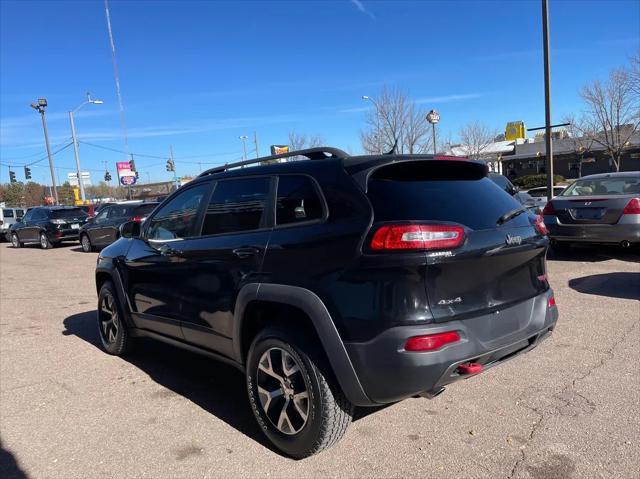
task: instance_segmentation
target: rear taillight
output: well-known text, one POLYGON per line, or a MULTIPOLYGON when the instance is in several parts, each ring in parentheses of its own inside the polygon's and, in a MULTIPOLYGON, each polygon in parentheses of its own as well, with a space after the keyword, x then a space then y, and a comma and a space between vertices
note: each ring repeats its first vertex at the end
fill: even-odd
POLYGON ((460 246, 464 240, 464 230, 461 226, 449 225, 427 224, 407 224, 405 225, 385 225, 380 227, 373 236, 370 246, 373 251, 411 250, 451 249, 460 246))
POLYGON ((544 222, 544 218, 540 215, 536 215, 532 220, 533 225, 537 232, 544 236, 548 234, 549 232, 544 222))
POLYGON ((640 199, 638 198, 632 198, 625 207, 623 211, 623 214, 640 214, 640 199))
POLYGON ((556 303, 555 298, 556 297, 552 296, 548 299, 548 308, 552 308, 557 307, 556 303))
POLYGON ((140 216, 133 216, 130 221, 141 223, 144 219, 144 217, 140 216))
POLYGON ((447 344, 460 341, 460 335, 455 331, 446 332, 412 337, 406 341, 404 349, 407 351, 419 352, 424 351, 433 351, 439 349, 447 344))
POLYGON ((551 201, 547 202, 542 212, 543 217, 544 216, 552 216, 556 215, 556 212, 554 207, 551 201))

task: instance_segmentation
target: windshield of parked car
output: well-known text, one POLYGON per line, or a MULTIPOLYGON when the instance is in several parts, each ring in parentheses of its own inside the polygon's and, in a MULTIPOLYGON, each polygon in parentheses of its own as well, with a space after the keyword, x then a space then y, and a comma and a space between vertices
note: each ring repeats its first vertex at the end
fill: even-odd
POLYGON ((615 195, 640 194, 640 178, 628 177, 608 177, 610 178, 588 179, 581 179, 576 181, 559 195, 563 197, 582 196, 598 196, 615 195))
POLYGON ((50 219, 60 219, 79 218, 83 218, 88 216, 82 209, 78 208, 70 208, 68 209, 52 210, 50 214, 50 219))

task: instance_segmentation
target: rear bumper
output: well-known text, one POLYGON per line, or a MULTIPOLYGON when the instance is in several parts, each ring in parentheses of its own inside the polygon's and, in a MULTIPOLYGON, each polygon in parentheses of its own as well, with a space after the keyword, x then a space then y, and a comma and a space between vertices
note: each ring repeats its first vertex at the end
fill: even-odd
POLYGON ((51 242, 70 241, 75 241, 79 240, 79 230, 66 229, 64 230, 47 231, 47 236, 51 242))
POLYGON ((561 224, 556 221, 544 219, 549 232, 550 239, 558 241, 577 242, 606 243, 619 243, 623 241, 628 241, 632 243, 640 242, 640 224, 616 224, 612 225, 588 224, 573 225, 561 224))
POLYGON ((366 343, 344 343, 358 377, 367 396, 376 403, 389 403, 422 393, 437 394, 445 385, 472 376, 459 374, 456 370, 460 364, 469 362, 480 363, 487 369, 532 349, 552 332, 558 317, 557 308, 548 308, 547 303, 553 291, 549 290, 543 294, 503 310, 473 318, 421 326, 402 326, 390 329, 366 343), (404 344, 409 337, 437 333, 456 330, 462 339, 458 342, 447 345, 437 351, 423 352, 411 352, 404 350, 404 344))

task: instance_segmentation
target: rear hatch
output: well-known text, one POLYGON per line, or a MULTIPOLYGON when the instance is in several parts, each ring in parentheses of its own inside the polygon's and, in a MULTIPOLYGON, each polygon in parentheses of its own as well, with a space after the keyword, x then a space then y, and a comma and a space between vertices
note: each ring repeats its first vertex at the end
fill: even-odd
POLYGON ((621 195, 603 198, 602 196, 568 197, 561 196, 557 197, 552 200, 552 205, 559 222, 563 224, 576 224, 580 225, 597 224, 615 224, 619 221, 625 207, 634 195, 621 195))
MULTIPOLYGON (((501 223, 499 219, 508 213, 523 210, 521 204, 486 177, 486 166, 473 162, 446 160, 402 161, 378 168, 368 177, 367 194, 374 208, 374 222, 371 235, 383 226, 396 224, 459 225, 464 228, 464 239, 461 245, 453 248, 442 248, 424 251, 426 259, 425 286, 434 321, 444 321, 478 315, 487 311, 500 309, 533 297, 549 289, 545 274, 546 239, 533 226, 535 219, 526 211, 501 223)), ((406 254, 406 251, 382 251, 383 254, 406 254)))

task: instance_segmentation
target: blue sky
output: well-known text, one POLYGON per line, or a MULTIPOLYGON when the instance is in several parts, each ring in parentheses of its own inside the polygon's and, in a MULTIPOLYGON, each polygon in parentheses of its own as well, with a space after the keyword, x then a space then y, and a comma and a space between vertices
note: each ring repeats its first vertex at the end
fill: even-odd
MULTIPOLYGON (((507 121, 523 119, 530 127, 544 122, 540 1, 266 1, 111 1, 110 6, 131 152, 166 158, 172 144, 179 175, 197 173, 199 169, 241 158, 243 146, 237 136, 258 134, 260 153, 267 154, 269 144, 286 143, 288 131, 322 136, 328 144, 356 153, 360 152, 359 132, 364 126, 365 104, 361 95, 375 96, 384 85, 400 87, 425 107, 439 109, 441 134, 455 137, 459 127, 469 121, 480 120, 501 131, 507 121)), ((9 163, 22 180, 22 165, 45 156, 40 120, 28 104, 40 96, 49 99, 48 120, 52 147, 68 142, 70 131, 66 112, 81 103, 87 90, 106 103, 84 107, 75 117, 79 140, 122 151, 123 146, 103 0, 37 2, 0 0, 0 181, 7 181, 9 163)), ((623 65, 640 45, 640 0, 550 0, 554 120, 581 109, 577 89, 591 80, 605 77, 610 69, 623 65)), ((94 183, 101 178, 105 162, 114 177, 115 162, 125 160, 122 154, 81 143, 80 152, 83 169, 91 170, 94 183)), ((139 156, 135 161, 144 181, 169 179, 163 160, 139 156)), ((70 147, 54 156, 61 180, 75 167, 70 147)), ((34 181, 49 182, 47 160, 32 166, 34 181)))

